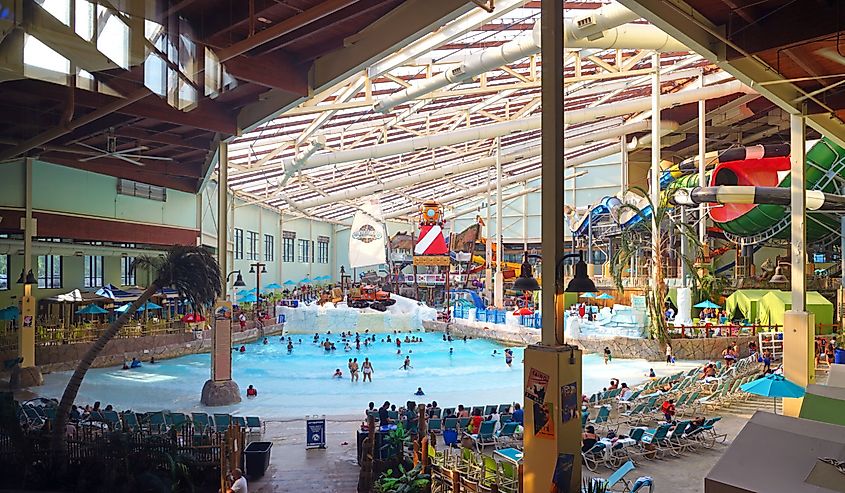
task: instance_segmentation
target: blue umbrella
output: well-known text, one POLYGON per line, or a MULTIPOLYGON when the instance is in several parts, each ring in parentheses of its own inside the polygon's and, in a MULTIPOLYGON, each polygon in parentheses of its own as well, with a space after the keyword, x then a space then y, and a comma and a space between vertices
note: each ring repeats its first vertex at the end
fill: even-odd
POLYGON ((699 303, 693 306, 696 308, 721 308, 721 306, 717 304, 716 304, 709 300, 705 300, 705 301, 699 303))
POLYGON ((598 296, 597 295, 597 299, 608 300, 614 299, 613 296, 610 295, 606 293, 603 293, 598 296))
POLYGON ((153 302, 148 301, 143 304, 143 305, 139 307, 137 311, 163 309, 163 307, 153 302))
MULTIPOLYGON (((761 378, 741 385, 740 389, 746 392, 764 397, 779 398, 800 398, 804 396, 805 392, 804 388, 786 379, 783 375, 777 374, 769 374, 761 378)), ((776 414, 776 400, 774 401, 775 407, 776 414)))
POLYGON ((246 289, 239 290, 237 293, 238 296, 245 296, 249 294, 254 293, 256 292, 256 288, 253 288, 248 290, 246 289))
POLYGON ((93 315, 100 314, 104 314, 108 313, 108 311, 94 304, 90 304, 74 312, 78 315, 84 315, 89 314, 93 315))
POLYGON ((582 298, 594 298, 596 297, 595 294, 594 294, 590 292, 587 292, 579 296, 582 298))
POLYGON ((16 320, 19 316, 19 311, 17 307, 13 306, 8 307, 0 310, 0 320, 16 320))
POLYGON ((287 285, 296 285, 297 283, 295 281, 288 279, 282 284, 287 285))
POLYGON ((127 303, 115 309, 115 312, 119 313, 123 313, 125 312, 130 308, 131 304, 132 303, 127 303))
POLYGON ((307 284, 305 283, 310 283, 313 281, 310 278, 306 277, 301 280, 300 279, 300 283, 307 284))
POLYGON ((257 302, 257 298, 254 294, 250 293, 245 296, 241 297, 239 300, 240 303, 253 303, 257 302))
POLYGON ((282 289, 282 286, 274 282, 265 286, 264 289, 267 290, 282 289))

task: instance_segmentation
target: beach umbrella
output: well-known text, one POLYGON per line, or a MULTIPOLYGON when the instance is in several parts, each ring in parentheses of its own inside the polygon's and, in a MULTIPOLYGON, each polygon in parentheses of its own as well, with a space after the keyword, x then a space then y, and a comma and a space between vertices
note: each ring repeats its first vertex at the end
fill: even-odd
POLYGON ((256 288, 251 288, 253 289, 243 289, 238 291, 237 294, 239 296, 245 296, 256 292, 256 288))
POLYGON ((607 300, 611 300, 615 298, 614 297, 606 293, 603 293, 599 295, 598 294, 597 299, 607 300))
POLYGON ((250 293, 240 298, 239 301, 241 303, 256 303, 257 301, 255 294, 250 293))
POLYGON ((17 319, 18 315, 18 310, 15 306, 11 306, 0 310, 0 320, 13 320, 17 319))
POLYGON ((527 307, 524 307, 520 308, 514 312, 514 315, 522 316, 523 315, 531 315, 535 312, 529 308, 527 307))
POLYGON ((104 314, 108 313, 108 311, 94 304, 90 304, 74 312, 78 315, 93 315, 104 314))
POLYGON ((115 312, 119 313, 123 313, 127 311, 130 308, 131 304, 132 303, 127 303, 115 309, 115 312))
POLYGON ((721 308, 721 306, 717 304, 716 304, 709 300, 705 300, 705 301, 699 303, 695 305, 694 304, 694 308, 709 308, 713 309, 717 308, 721 308))
POLYGON ((274 282, 274 283, 269 284, 264 287, 265 290, 269 290, 282 289, 282 286, 274 282))
POLYGON ((162 309, 163 307, 153 302, 148 301, 141 306, 137 309, 138 312, 147 310, 151 310, 162 309))
POLYGON ((776 414, 776 398, 799 398, 804 396, 805 392, 804 388, 786 379, 783 375, 777 374, 769 374, 761 378, 741 385, 740 389, 746 392, 760 396, 773 398, 773 402, 776 414))
POLYGON ((596 296, 594 293, 590 292, 587 292, 581 295, 580 294, 580 298, 596 298, 596 296))
POLYGON ((301 280, 300 279, 300 283, 305 284, 310 283, 313 281, 308 277, 306 277, 301 280))
POLYGON ((290 286, 291 285, 296 285, 296 282, 292 280, 288 279, 282 284, 290 286))
POLYGON ((192 323, 205 321, 205 318, 201 315, 197 313, 188 313, 182 317, 182 321, 188 323, 192 323))

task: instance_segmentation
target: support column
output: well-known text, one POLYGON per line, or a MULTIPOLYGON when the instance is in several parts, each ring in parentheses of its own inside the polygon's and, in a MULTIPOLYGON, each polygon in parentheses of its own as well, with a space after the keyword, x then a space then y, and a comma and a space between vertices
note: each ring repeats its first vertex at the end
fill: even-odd
MULTIPOLYGON (((813 315, 806 312, 806 208, 805 171, 806 137, 805 118, 803 114, 790 114, 791 149, 790 153, 791 169, 791 203, 790 207, 791 221, 791 310, 787 311, 784 318, 784 349, 783 364, 784 376, 789 380, 801 386, 815 383, 814 356, 814 346, 815 324, 813 315)), ((783 410, 785 415, 798 417, 803 399, 784 399, 783 410)))
MULTIPOLYGON (((39 368, 36 364, 36 300, 32 290, 37 289, 37 284, 25 283, 32 270, 32 238, 37 235, 36 223, 33 217, 32 205, 33 181, 33 158, 25 158, 25 180, 24 184, 25 196, 25 215, 22 221, 21 228, 24 234, 24 266, 21 274, 24 280, 21 306, 20 327, 18 331, 18 356, 21 360, 20 364, 13 369, 10 379, 10 388, 20 388, 43 385, 43 378, 39 368)), ((12 273, 8 272, 11 279, 12 273)))
POLYGON ((487 169, 487 192, 486 199, 487 203, 486 212, 486 230, 487 238, 485 246, 485 276, 484 289, 486 301, 489 304, 494 298, 492 262, 492 246, 494 239, 491 233, 492 228, 491 217, 492 205, 491 184, 492 180, 489 166, 487 169))
POLYGON ((503 292, 503 287, 504 279, 502 271, 503 245, 503 217, 502 194, 502 183, 501 148, 500 138, 496 138, 496 172, 497 176, 496 181, 497 185, 496 194, 496 243, 497 247, 496 254, 496 261, 497 263, 494 281, 494 303, 496 307, 500 309, 504 307, 503 292))
POLYGON ((232 337, 232 302, 226 299, 227 276, 229 267, 228 256, 228 214, 229 208, 228 185, 228 143, 220 141, 218 152, 218 195, 217 248, 223 294, 215 303, 212 336, 212 354, 211 377, 203 386, 201 397, 202 404, 208 406, 230 405, 241 401, 239 388, 236 382, 232 380, 232 359, 231 355, 232 337))
MULTIPOLYGON (((698 182, 700 187, 707 186, 705 161, 706 147, 706 111, 705 100, 701 99, 698 103, 698 155, 699 159, 698 166, 699 176, 698 182)), ((703 203, 699 205, 699 225, 698 230, 699 242, 704 246, 706 241, 706 215, 707 213, 706 204, 703 203)), ((703 70, 699 77, 699 87, 704 87, 704 76, 703 70)))
POLYGON ((654 71, 652 81, 652 101, 651 132, 652 136, 651 151, 650 194, 653 209, 651 217, 651 232, 652 236, 650 284, 653 290, 657 288, 655 281, 660 259, 658 254, 660 238, 656 216, 656 210, 659 206, 660 196, 660 169, 661 147, 660 118, 661 114, 660 107, 660 52, 654 52, 652 56, 652 66, 654 71))
POLYGON ((543 290, 541 304, 542 319, 541 344, 527 346, 525 353, 525 415, 523 491, 548 491, 557 478, 556 491, 580 491, 581 471, 580 447, 581 443, 580 408, 581 382, 581 350, 564 344, 563 323, 563 285, 558 279, 558 267, 564 253, 564 198, 563 53, 563 3, 558 0, 541 0, 542 74, 542 252, 543 256, 542 269, 543 290))

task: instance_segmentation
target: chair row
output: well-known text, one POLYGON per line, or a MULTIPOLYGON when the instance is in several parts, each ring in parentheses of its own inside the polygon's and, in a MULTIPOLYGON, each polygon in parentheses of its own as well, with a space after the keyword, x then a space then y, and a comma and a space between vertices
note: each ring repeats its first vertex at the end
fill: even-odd
POLYGON ((450 493, 458 491, 483 492, 497 491, 503 493, 518 493, 520 480, 517 465, 509 460, 496 461, 493 457, 478 453, 468 448, 464 448, 453 450, 437 451, 430 445, 428 453, 431 464, 431 493, 450 493))

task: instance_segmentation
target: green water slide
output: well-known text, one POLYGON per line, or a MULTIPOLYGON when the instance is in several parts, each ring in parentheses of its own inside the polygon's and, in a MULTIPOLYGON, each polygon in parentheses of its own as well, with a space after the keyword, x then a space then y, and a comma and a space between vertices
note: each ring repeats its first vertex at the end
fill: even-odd
MULTIPOLYGON (((712 207, 710 213, 714 222, 723 229, 730 239, 748 244, 753 244, 772 239, 788 239, 790 219, 787 207, 780 205, 746 204, 724 204, 712 207)), ((714 170, 710 180, 710 185, 773 187, 790 188, 790 156, 783 156, 756 158, 752 157, 744 159, 720 163, 714 170)), ((806 154, 806 177, 807 189, 842 195, 845 190, 845 150, 824 137, 814 144, 806 154)), ((839 233, 839 220, 836 214, 814 212, 807 215, 807 236, 809 241, 815 241, 839 233)))

